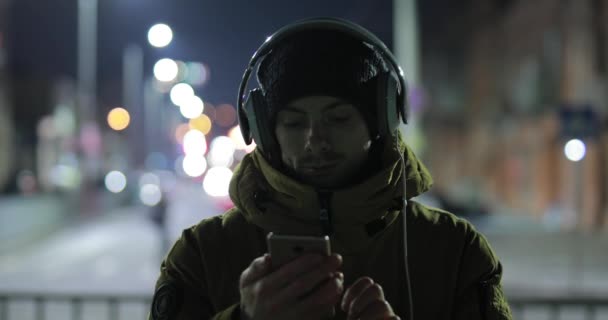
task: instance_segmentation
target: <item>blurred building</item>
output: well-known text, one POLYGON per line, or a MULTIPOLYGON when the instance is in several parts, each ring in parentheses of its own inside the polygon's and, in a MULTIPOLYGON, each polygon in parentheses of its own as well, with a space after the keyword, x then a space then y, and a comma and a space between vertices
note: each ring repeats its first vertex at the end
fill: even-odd
MULTIPOLYGON (((607 168, 608 136, 604 127, 606 115, 608 77, 608 3, 601 0, 545 0, 535 1, 513 0, 473 0, 464 5, 454 5, 447 9, 443 19, 423 22, 423 81, 428 89, 429 107, 425 112, 424 123, 428 138, 427 157, 439 189, 460 195, 463 201, 478 201, 553 222, 567 228, 599 229, 605 226, 608 213, 608 177, 607 168), (586 145, 586 156, 579 162, 569 161, 564 155, 564 146, 567 139, 575 137, 577 133, 564 134, 565 119, 560 115, 565 108, 576 110, 592 110, 593 120, 601 125, 595 130, 587 131, 579 137, 586 145)), ((581 127, 588 129, 593 123, 583 123, 581 127)))
POLYGON ((15 155, 14 144, 14 126, 12 113, 12 109, 9 104, 10 100, 9 73, 7 69, 7 31, 7 21, 9 0, 0 0, 0 192, 5 189, 13 175, 14 153, 15 155))

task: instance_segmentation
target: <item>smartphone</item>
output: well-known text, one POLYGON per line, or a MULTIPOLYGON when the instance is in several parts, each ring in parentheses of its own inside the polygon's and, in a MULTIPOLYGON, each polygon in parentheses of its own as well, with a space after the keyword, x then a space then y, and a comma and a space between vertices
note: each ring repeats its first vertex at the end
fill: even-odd
POLYGON ((288 262, 292 261, 300 255, 310 253, 314 253, 327 256, 331 255, 330 241, 328 236, 318 236, 320 237, 309 236, 279 235, 270 232, 267 237, 268 248, 272 261, 272 268, 275 269, 288 262))

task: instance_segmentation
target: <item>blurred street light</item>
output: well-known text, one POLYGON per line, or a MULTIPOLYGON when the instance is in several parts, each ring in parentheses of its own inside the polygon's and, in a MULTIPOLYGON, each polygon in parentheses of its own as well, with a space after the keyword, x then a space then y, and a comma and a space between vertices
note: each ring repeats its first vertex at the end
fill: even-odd
POLYGON ((173 33, 171 29, 168 25, 160 23, 153 26, 149 29, 148 34, 148 40, 151 45, 158 48, 165 47, 171 42, 173 37, 173 33))
POLYGON ((214 197, 224 197, 228 195, 230 181, 232 177, 233 173, 229 168, 223 167, 217 167, 209 169, 203 181, 203 187, 206 193, 214 197))
POLYGON ((207 135, 211 131, 212 125, 211 119, 205 114, 203 114, 198 117, 190 120, 189 122, 189 126, 191 129, 195 129, 200 131, 204 134, 207 135))
POLYGON ((185 83, 178 83, 171 88, 170 95, 170 99, 176 106, 180 106, 185 103, 194 96, 194 90, 189 84, 185 83))
POLYGON ((188 176, 193 177, 198 177, 204 174, 207 168, 207 162, 204 156, 199 154, 191 154, 185 156, 183 160, 183 170, 188 176))
POLYGON ((236 145, 233 140, 226 136, 218 136, 211 142, 210 147, 209 162, 212 167, 220 167, 218 166, 228 167, 232 165, 234 158, 234 154, 236 149, 236 145))
POLYGON ((565 155, 570 161, 577 162, 581 160, 585 157, 586 152, 586 148, 585 143, 578 139, 573 139, 569 141, 565 145, 564 149, 564 153, 565 155))
POLYGON ((207 151, 207 145, 205 137, 203 133, 197 130, 189 130, 185 135, 183 139, 183 150, 186 155, 204 155, 207 151))
POLYGON ((111 171, 106 175, 104 180, 106 188, 111 192, 114 193, 118 193, 122 192, 125 188, 127 183, 126 177, 122 172, 118 171, 111 171))
POLYGON ((141 187, 139 195, 142 203, 148 206, 154 206, 161 202, 162 197, 162 193, 160 188, 161 187, 155 184, 146 184, 141 187))
POLYGON ((155 63, 154 68, 154 75, 156 79, 162 82, 169 82, 174 80, 177 76, 178 72, 178 68, 177 64, 174 60, 167 58, 163 58, 155 63))
POLYGON ((107 120, 109 126, 114 130, 119 131, 123 130, 129 126, 130 120, 130 116, 128 111, 123 108, 114 108, 108 113, 107 120))
POLYGON ((180 111, 183 116, 188 119, 193 119, 199 117, 203 113, 204 109, 204 104, 201 98, 194 96, 190 96, 184 103, 180 105, 180 111))

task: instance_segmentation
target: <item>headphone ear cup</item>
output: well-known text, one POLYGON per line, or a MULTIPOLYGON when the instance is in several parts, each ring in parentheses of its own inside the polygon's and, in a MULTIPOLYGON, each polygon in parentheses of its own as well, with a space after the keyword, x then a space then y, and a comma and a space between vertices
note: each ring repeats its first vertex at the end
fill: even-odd
POLYGON ((377 84, 377 94, 378 122, 378 129, 381 136, 391 135, 398 127, 400 122, 399 113, 399 109, 397 105, 397 97, 398 95, 396 79, 391 76, 390 72, 383 72, 378 74, 376 82, 377 84))
POLYGON ((253 139, 258 147, 264 152, 267 146, 263 132, 266 119, 266 103, 263 92, 258 88, 255 89, 251 90, 245 105, 245 109, 247 116, 248 131, 249 137, 249 142, 245 141, 247 143, 251 143, 251 139, 253 139))
POLYGON ((253 138, 251 133, 249 116, 248 115, 252 114, 252 109, 250 105, 251 101, 250 100, 251 95, 249 95, 243 106, 238 106, 238 110, 237 114, 238 118, 239 126, 244 142, 248 145, 252 143, 253 138))

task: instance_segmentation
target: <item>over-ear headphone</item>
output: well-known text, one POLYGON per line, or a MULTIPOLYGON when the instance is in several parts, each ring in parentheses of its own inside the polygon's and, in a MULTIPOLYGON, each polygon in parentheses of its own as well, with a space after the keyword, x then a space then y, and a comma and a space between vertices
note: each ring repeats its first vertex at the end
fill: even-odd
POLYGON ((302 31, 315 30, 328 30, 341 32, 371 46, 379 52, 384 60, 390 67, 395 75, 391 74, 391 70, 377 74, 377 98, 378 132, 380 136, 385 136, 394 132, 401 122, 407 124, 409 110, 407 102, 407 87, 403 72, 393 55, 382 41, 369 31, 358 25, 346 20, 334 18, 314 18, 299 21, 281 28, 272 35, 260 46, 251 59, 247 68, 244 73, 240 86, 238 96, 237 111, 240 129, 245 142, 249 145, 253 140, 271 162, 276 155, 272 155, 278 150, 273 133, 273 128, 269 127, 270 116, 268 112, 267 103, 262 89, 256 88, 250 91, 247 98, 245 94, 251 73, 262 58, 268 54, 285 39, 297 34, 302 31))

